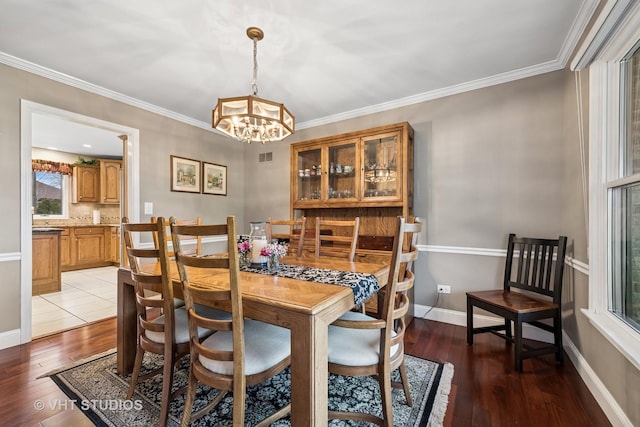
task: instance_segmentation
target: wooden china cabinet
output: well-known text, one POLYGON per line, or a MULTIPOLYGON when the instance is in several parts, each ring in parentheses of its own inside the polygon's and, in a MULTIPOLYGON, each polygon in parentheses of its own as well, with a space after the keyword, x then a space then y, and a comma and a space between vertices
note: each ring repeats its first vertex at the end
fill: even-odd
POLYGON ((359 215, 361 221, 356 261, 365 262, 389 261, 393 242, 393 227, 397 216, 411 217, 413 213, 414 132, 409 123, 404 122, 291 144, 291 218, 307 216, 307 236, 313 237, 316 217, 331 219, 351 219, 359 215))

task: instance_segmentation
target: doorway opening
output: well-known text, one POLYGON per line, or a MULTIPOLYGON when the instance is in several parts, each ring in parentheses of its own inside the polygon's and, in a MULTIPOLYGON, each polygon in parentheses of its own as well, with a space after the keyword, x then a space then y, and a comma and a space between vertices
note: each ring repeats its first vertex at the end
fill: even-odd
MULTIPOLYGON (((120 206, 114 210, 112 206, 105 210, 109 215, 106 219, 107 224, 117 229, 121 217, 127 216, 135 222, 139 217, 139 130, 122 125, 23 100, 21 104, 21 162, 22 166, 21 187, 21 204, 22 208, 21 228, 22 258, 21 267, 21 343, 30 341, 33 335, 41 335, 42 331, 33 331, 33 310, 52 310, 52 304, 38 306, 32 299, 32 233, 34 222, 40 223, 44 220, 40 216, 38 221, 34 221, 32 206, 33 176, 31 163, 33 150, 47 150, 46 144, 41 141, 42 126, 51 125, 48 131, 53 142, 57 137, 62 148, 81 158, 84 151, 80 148, 76 149, 70 148, 71 136, 66 141, 62 135, 54 135, 58 126, 59 130, 95 132, 96 135, 104 134, 108 137, 118 138, 119 148, 115 151, 121 153, 122 169, 122 181, 120 206)), ((102 300, 115 302, 111 293, 105 293, 107 289, 98 287, 102 280, 109 281, 111 276, 115 277, 116 266, 109 269, 102 270, 86 270, 70 271, 65 281, 69 282, 68 290, 76 293, 79 299, 75 305, 79 305, 83 297, 87 303, 91 298, 87 292, 88 288, 80 290, 73 286, 80 278, 83 283, 93 283, 92 293, 97 294, 103 291, 102 300)), ((71 307, 62 307, 64 298, 60 296, 57 300, 57 308, 67 312, 52 315, 69 317, 68 322, 60 322, 61 330, 74 326, 71 307)), ((91 204, 85 204, 80 208, 74 210, 75 216, 66 220, 83 226, 90 212, 85 212, 91 204)), ((117 158, 112 147, 104 147, 105 152, 97 151, 99 157, 117 158)), ((95 213, 86 226, 91 227, 95 217, 95 213)), ((65 223, 60 220, 52 221, 59 225, 65 223)), ((100 137, 96 136, 90 138, 97 141, 100 137)), ((90 145, 89 141, 83 143, 90 145)))

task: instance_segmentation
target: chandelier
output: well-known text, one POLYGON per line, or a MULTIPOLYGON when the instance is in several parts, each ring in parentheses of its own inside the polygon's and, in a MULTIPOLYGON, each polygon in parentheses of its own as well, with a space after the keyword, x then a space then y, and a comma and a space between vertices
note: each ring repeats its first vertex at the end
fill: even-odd
POLYGON ((249 27, 246 32, 248 37, 253 41, 253 66, 252 95, 229 98, 220 98, 212 114, 212 124, 214 128, 235 139, 249 143, 256 141, 263 143, 270 141, 280 141, 295 132, 295 118, 286 108, 283 104, 256 97, 258 93, 257 80, 257 42, 263 39, 265 33, 258 27, 249 27))

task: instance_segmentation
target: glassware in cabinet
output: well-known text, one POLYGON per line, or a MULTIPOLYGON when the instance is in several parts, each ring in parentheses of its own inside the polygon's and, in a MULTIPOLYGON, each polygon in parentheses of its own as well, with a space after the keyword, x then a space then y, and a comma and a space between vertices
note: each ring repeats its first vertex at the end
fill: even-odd
POLYGON ((399 134, 395 133, 379 135, 363 139, 363 198, 382 198, 393 199, 401 197, 401 185, 402 179, 401 172, 401 150, 399 134))
POLYGON ((329 162, 327 199, 348 199, 357 198, 358 194, 358 182, 356 172, 358 168, 356 152, 357 144, 356 140, 351 142, 332 145, 328 147, 328 160, 329 162))
POLYGON ((322 152, 320 148, 297 152, 297 165, 298 169, 297 180, 297 200, 302 201, 320 199, 321 195, 322 158, 322 152))

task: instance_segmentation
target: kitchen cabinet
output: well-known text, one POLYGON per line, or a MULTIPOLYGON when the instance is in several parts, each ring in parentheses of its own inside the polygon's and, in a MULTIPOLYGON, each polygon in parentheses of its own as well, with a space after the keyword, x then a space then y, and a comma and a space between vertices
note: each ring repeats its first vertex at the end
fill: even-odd
POLYGON ((60 229, 47 231, 39 230, 32 231, 32 295, 39 295, 48 293, 61 291, 60 247, 60 229))
MULTIPOLYGON (((290 200, 290 218, 307 217, 307 234, 313 238, 316 217, 332 220, 342 220, 360 217, 360 229, 355 260, 359 262, 389 262, 392 247, 395 222, 398 215, 409 219, 413 214, 414 132, 409 123, 404 122, 296 143, 290 146, 291 189, 290 200)), ((375 300, 367 304, 368 311, 375 311, 375 300)), ((309 256, 313 252, 305 248, 303 256, 309 256)), ((410 303, 409 317, 413 316, 413 304, 410 303)), ((334 233, 338 231, 328 229, 321 232, 334 233)))
POLYGON ((91 202, 105 204, 120 204, 120 175, 122 161, 117 160, 99 160, 99 165, 73 165, 73 192, 72 203, 85 202, 91 202))
POLYGON ((105 235, 104 233, 105 227, 83 227, 74 229, 75 243, 72 247, 73 257, 76 266, 87 266, 97 264, 101 264, 105 262, 105 235))
POLYGON ((61 258, 60 263, 62 271, 67 271, 108 266, 113 264, 111 257, 110 247, 111 243, 111 227, 98 225, 94 226, 85 226, 65 227, 61 235, 61 258))
POLYGON ((121 161, 117 160, 100 160, 100 198, 99 202, 103 204, 120 204, 120 187, 121 161))
POLYGON ((62 228, 63 231, 60 234, 60 258, 61 268, 64 270, 72 265, 71 248, 70 228, 62 228))
POLYGON ((110 227, 110 240, 109 251, 110 255, 109 256, 109 260, 115 265, 120 265, 120 227, 110 227))
POLYGON ((72 179, 73 184, 72 199, 72 203, 85 202, 99 202, 100 180, 100 170, 99 166, 87 165, 74 165, 72 179))

